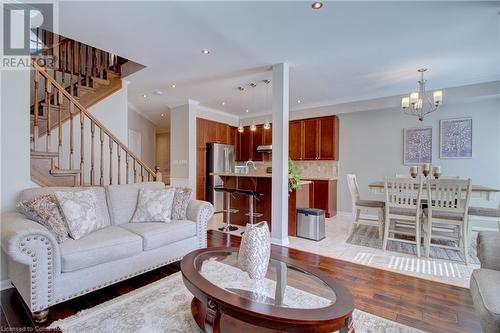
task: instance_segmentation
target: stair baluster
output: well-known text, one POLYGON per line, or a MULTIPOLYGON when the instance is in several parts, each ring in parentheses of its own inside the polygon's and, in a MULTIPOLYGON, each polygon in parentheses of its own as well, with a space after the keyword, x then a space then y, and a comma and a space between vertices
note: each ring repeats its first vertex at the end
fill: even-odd
POLYGON ((121 182, 121 150, 119 146, 117 146, 117 182, 120 186, 121 182))
POLYGON ((109 169, 109 185, 113 185, 113 141, 111 137, 109 139, 109 151, 110 155, 109 162, 110 162, 109 169))
POLYGON ((61 159, 62 159, 62 107, 62 101, 63 97, 62 92, 58 91, 56 94, 57 98, 58 116, 58 167, 60 168, 62 165, 61 159))
POLYGON ((100 186, 104 186, 104 132, 102 128, 100 128, 100 178, 99 182, 100 186))
POLYGON ((70 109, 69 113, 70 119, 69 123, 70 125, 70 145, 69 164, 69 169, 73 169, 74 167, 74 123, 73 119, 74 111, 74 104, 71 100, 70 103, 70 109))
POLYGON ((34 105, 33 126, 33 150, 37 151, 38 150, 39 128, 39 105, 38 101, 39 87, 39 72, 35 70, 34 77, 34 95, 35 101, 34 105))
POLYGON ((45 101, 46 123, 46 151, 49 152, 51 151, 51 133, 50 129, 51 115, 51 101, 50 97, 51 93, 51 86, 52 86, 49 80, 45 79, 45 101))
POLYGON ((125 153, 125 157, 126 171, 126 184, 129 184, 129 155, 126 151, 125 153))
POLYGON ((92 120, 91 123, 91 149, 90 166, 91 164, 90 171, 90 183, 92 186, 95 185, 95 172, 94 165, 95 155, 94 151, 95 147, 94 148, 95 142, 95 124, 92 120))
POLYGON ((70 42, 70 48, 69 52, 70 58, 70 92, 71 96, 75 96, 74 91, 74 80, 73 75, 74 77, 75 63, 75 58, 74 53, 75 55, 74 48, 75 48, 74 45, 75 43, 72 39, 70 42))
POLYGON ((84 130, 84 125, 85 117, 84 113, 80 111, 80 186, 82 186, 85 184, 84 167, 85 167, 84 160, 84 152, 85 154, 84 144, 85 140, 84 135, 85 131, 84 130))

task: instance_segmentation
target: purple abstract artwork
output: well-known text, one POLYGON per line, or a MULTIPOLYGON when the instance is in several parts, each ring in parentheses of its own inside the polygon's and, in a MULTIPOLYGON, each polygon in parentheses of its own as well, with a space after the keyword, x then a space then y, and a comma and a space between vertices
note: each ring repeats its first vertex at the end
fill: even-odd
POLYGON ((404 129, 404 165, 419 165, 427 163, 432 163, 432 127, 424 127, 422 128, 408 128, 404 129))
POLYGON ((472 118, 461 118, 459 119, 448 119, 440 121, 440 158, 472 158, 472 118))

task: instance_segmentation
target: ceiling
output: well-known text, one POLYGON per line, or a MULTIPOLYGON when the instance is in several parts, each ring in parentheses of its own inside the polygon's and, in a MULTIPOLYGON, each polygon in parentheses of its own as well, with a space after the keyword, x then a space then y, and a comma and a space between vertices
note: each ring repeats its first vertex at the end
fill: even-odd
POLYGON ((72 2, 60 2, 59 11, 61 34, 118 54, 146 66, 146 68, 129 76, 129 100, 139 110, 151 119, 161 121, 160 113, 168 112, 168 108, 183 103, 188 99, 197 100, 203 105, 243 117, 270 113, 271 87, 259 83, 255 89, 244 85, 272 78, 270 69, 273 64, 287 61, 290 65, 290 109, 295 110, 407 93, 417 88, 418 68, 426 66, 429 89, 448 87, 491 81, 500 79, 500 2, 405 1, 393 2, 367 1, 326 2, 321 10, 312 10, 309 1, 264 1, 242 2, 238 1, 120 2, 72 2), (203 48, 210 49, 210 55, 201 54, 203 48), (164 92, 160 97, 151 93, 157 90, 164 92), (246 86, 241 93, 237 86, 246 86))

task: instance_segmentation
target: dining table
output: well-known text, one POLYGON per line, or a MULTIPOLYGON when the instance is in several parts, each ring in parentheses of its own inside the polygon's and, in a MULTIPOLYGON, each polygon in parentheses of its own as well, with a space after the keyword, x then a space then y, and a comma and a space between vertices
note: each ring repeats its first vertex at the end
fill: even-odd
MULTIPOLYGON (((496 195, 500 190, 500 189, 492 188, 487 186, 472 184, 471 189, 471 198, 477 198, 485 200, 496 200, 496 195)), ((384 194, 384 181, 375 181, 368 185, 370 191, 374 194, 384 194)), ((425 196, 425 191, 423 192, 424 196, 425 196)))

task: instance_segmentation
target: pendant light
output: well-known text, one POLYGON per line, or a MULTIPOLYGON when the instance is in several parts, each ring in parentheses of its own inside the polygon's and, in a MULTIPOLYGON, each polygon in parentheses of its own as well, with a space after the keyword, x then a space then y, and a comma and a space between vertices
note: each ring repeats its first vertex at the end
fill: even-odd
MULTIPOLYGON (((270 96, 269 91, 269 84, 271 81, 267 79, 266 79, 261 82, 265 83, 266 95, 266 103, 270 96)), ((266 119, 265 123, 264 123, 263 127, 265 130, 269 130, 271 128, 271 124, 269 120, 270 119, 266 119)))

